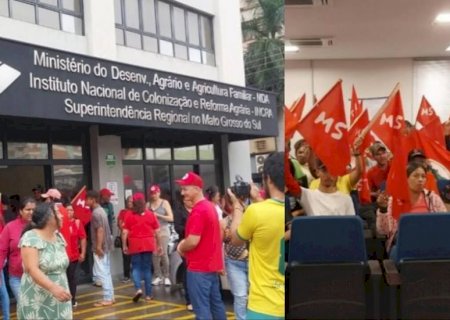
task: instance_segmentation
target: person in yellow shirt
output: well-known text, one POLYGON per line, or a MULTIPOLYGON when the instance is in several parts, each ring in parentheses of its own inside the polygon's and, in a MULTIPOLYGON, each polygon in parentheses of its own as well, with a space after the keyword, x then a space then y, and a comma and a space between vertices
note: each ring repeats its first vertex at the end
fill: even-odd
POLYGON ((252 200, 257 202, 252 203, 243 214, 244 207, 229 188, 228 192, 233 208, 233 219, 231 227, 231 237, 233 245, 242 245, 246 241, 250 241, 249 258, 249 278, 250 286, 246 318, 248 320, 269 320, 284 319, 285 313, 285 294, 284 239, 284 155, 281 151, 269 156, 264 163, 263 174, 263 181, 266 193, 270 198, 264 200, 260 198, 256 187, 252 185, 251 194, 252 200))

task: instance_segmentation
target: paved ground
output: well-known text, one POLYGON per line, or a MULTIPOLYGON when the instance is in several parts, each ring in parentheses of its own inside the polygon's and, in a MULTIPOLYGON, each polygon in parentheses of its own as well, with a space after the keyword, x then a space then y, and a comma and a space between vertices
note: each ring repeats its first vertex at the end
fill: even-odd
MULTIPOLYGON (((93 303, 102 299, 101 289, 90 285, 83 285, 79 286, 77 295, 78 305, 73 311, 74 319, 111 319, 125 319, 129 320, 138 319, 175 319, 180 320, 195 319, 194 314, 186 310, 184 298, 181 290, 177 287, 153 286, 153 292, 154 300, 149 303, 142 299, 137 303, 133 303, 131 299, 135 291, 132 284, 123 284, 119 282, 114 282, 116 303, 113 306, 100 308, 93 307, 93 303)), ((232 298, 226 293, 224 300, 227 311, 227 316, 229 320, 235 320, 234 316, 232 312, 232 298)), ((11 319, 16 319, 15 306, 11 305, 11 319)))

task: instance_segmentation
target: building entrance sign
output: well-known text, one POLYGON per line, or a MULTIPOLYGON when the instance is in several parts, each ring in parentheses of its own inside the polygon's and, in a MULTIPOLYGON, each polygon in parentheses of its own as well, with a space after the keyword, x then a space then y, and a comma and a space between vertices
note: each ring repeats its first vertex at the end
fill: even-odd
POLYGON ((209 131, 259 136, 277 136, 277 124, 276 99, 274 94, 242 87, 114 62, 7 40, 0 38, 0 115, 15 116, 114 124, 209 131))

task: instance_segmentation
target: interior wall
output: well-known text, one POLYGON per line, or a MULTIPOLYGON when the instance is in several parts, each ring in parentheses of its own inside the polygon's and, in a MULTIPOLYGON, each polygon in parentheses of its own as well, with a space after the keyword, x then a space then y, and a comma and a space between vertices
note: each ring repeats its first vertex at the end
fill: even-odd
POLYGON ((44 166, 2 166, 0 169, 0 193, 10 196, 14 194, 19 194, 22 199, 27 196, 34 196, 31 189, 38 184, 45 185, 44 172, 44 166))
MULTIPOLYGON (((287 60, 285 63, 285 79, 286 87, 285 96, 287 105, 289 105, 305 92, 307 99, 304 114, 312 108, 313 94, 319 99, 340 79, 342 79, 347 118, 349 116, 350 102, 352 85, 354 85, 359 98, 376 98, 387 97, 398 81, 400 85, 405 117, 406 119, 411 120, 416 116, 413 113, 413 76, 414 70, 413 59, 362 59, 358 60, 287 60)), ((369 113, 375 114, 376 110, 369 110, 369 113)))

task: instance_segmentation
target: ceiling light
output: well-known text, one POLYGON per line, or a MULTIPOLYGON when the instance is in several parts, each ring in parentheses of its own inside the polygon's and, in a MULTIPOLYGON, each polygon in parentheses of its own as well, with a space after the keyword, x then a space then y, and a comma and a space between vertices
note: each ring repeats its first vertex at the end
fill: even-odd
POLYGON ((285 45, 284 50, 286 51, 284 52, 291 53, 298 52, 300 48, 298 46, 292 45, 285 45))
POLYGON ((450 51, 450 46, 446 48, 446 51, 450 51))
POLYGON ((435 21, 437 23, 449 23, 450 21, 450 13, 441 13, 436 16, 435 21))

